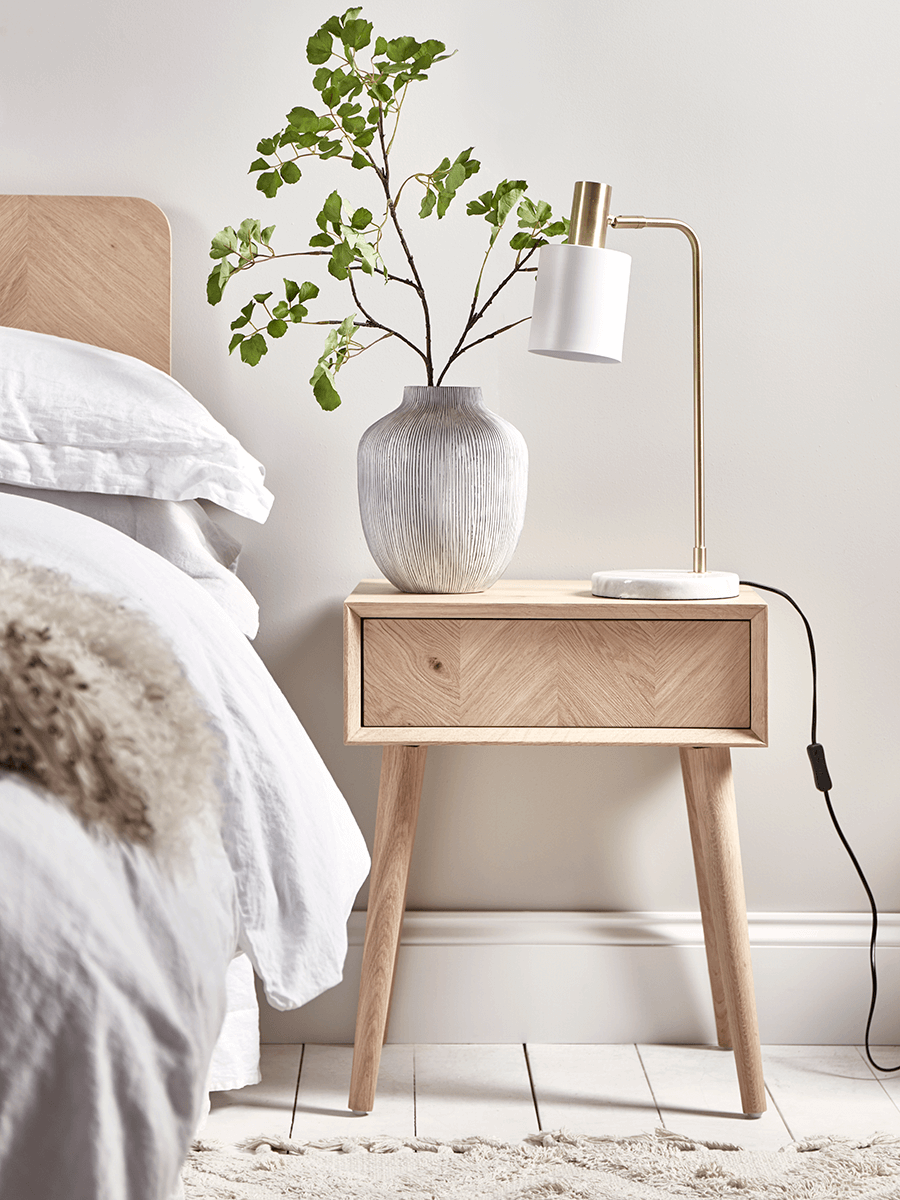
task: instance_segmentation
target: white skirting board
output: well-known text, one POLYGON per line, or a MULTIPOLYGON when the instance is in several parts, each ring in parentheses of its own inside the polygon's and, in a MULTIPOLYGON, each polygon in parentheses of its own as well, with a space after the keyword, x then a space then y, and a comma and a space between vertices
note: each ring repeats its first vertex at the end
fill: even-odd
MULTIPOLYGON (((715 1043, 715 1031, 699 913, 409 912, 405 917, 387 1041, 403 1043, 715 1043)), ((862 1044, 870 994, 868 959, 869 914, 757 913, 748 916, 761 1039, 764 1044, 862 1044)), ((352 913, 349 925, 350 948, 343 982, 302 1009, 280 1014, 262 1004, 261 1035, 265 1043, 352 1043, 366 913, 352 913)), ((872 1034, 872 1044, 900 1044, 900 914, 882 914, 879 919, 878 956, 879 1002, 872 1034)))

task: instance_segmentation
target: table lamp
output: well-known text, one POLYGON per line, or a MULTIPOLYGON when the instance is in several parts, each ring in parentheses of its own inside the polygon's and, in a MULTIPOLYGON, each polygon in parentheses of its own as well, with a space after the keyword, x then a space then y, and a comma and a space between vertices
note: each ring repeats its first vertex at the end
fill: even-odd
POLYGON ((609 215, 612 189, 606 184, 582 181, 576 182, 568 242, 543 246, 540 253, 528 350, 536 354, 579 361, 607 363, 621 362, 631 262, 630 256, 605 247, 607 228, 668 228, 680 230, 690 241, 692 254, 694 417, 694 544, 692 569, 648 569, 597 571, 592 576, 592 594, 610 598, 674 600, 727 598, 739 595, 738 574, 707 570, 705 536, 702 314, 702 275, 700 243, 690 227, 677 219, 609 215))

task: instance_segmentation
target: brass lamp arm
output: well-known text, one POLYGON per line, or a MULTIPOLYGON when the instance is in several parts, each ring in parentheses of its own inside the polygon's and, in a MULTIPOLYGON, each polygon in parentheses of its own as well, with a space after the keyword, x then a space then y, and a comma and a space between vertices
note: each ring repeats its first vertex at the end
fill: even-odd
POLYGON ((608 217, 609 227, 630 229, 653 228, 673 228, 682 231, 690 242, 692 255, 694 413, 694 532, 693 571, 699 573, 706 572, 705 519, 703 378, 702 309, 702 264, 700 242, 691 227, 677 219, 622 215, 608 217))

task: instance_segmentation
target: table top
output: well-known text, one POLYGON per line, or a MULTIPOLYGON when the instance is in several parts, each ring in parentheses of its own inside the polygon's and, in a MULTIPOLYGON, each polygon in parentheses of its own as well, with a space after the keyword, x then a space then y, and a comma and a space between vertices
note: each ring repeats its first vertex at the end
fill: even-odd
POLYGON ((749 620, 767 609, 766 602, 752 589, 742 586, 738 597, 715 600, 621 600, 596 597, 592 595, 590 580, 500 580, 484 592, 459 594, 417 594, 400 592, 384 579, 362 580, 346 600, 347 606, 360 616, 440 617, 445 616, 495 618, 514 617, 623 619, 718 620, 749 620))

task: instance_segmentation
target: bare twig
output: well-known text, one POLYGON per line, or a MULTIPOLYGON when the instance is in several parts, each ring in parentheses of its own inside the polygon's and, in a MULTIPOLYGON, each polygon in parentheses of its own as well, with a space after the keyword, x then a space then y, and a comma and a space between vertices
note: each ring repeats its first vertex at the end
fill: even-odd
POLYGON ((534 254, 536 247, 531 247, 526 255, 520 259, 507 275, 497 286, 480 309, 476 310, 477 289, 471 305, 468 320, 457 343, 440 373, 439 380, 443 378, 454 361, 466 350, 508 329, 521 322, 517 321, 492 334, 465 345, 465 340, 475 325, 484 317, 485 313, 498 295, 517 274, 524 271, 535 270, 524 265, 534 254))
POLYGON ((442 380, 446 374, 453 362, 457 359, 464 353, 477 345, 511 329, 531 319, 530 315, 495 330, 491 333, 483 336, 455 351, 444 367, 437 381, 437 386, 440 386, 442 380))
POLYGON ((423 351, 404 335, 378 321, 368 313, 359 298, 352 276, 348 276, 354 301, 360 311, 366 319, 366 327, 382 329, 387 333, 396 337, 410 348, 423 359, 427 367, 429 367, 428 361, 423 351))

